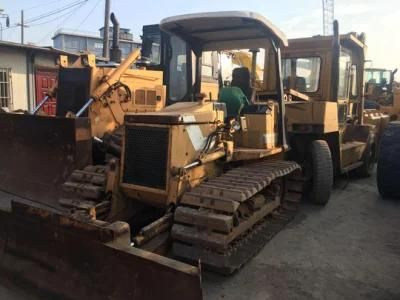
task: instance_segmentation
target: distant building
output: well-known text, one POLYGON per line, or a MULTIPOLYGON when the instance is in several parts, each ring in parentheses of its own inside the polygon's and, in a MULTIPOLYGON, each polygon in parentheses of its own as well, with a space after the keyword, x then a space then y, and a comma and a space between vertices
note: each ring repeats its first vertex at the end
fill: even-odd
MULTIPOLYGON (((58 72, 57 61, 60 55, 67 55, 71 61, 77 58, 76 54, 71 53, 49 47, 40 47, 32 45, 15 43, 12 42, 0 41, 0 107, 10 110, 32 110, 43 98, 46 91, 53 85, 57 78, 58 72)), ((55 109, 55 100, 47 103, 44 109, 48 114, 53 114, 55 109)))
MULTIPOLYGON (((52 38, 54 48, 55 48, 70 52, 76 52, 87 51, 93 53, 98 57, 103 57, 103 43, 104 29, 103 27, 99 29, 100 33, 100 36, 92 35, 84 33, 73 31, 69 31, 66 29, 61 29, 57 31, 52 38)), ((134 40, 132 34, 129 29, 125 28, 120 28, 120 46, 122 54, 122 58, 124 58, 131 52, 135 49, 141 47, 141 42, 134 40)), ((112 44, 112 27, 110 27, 110 31, 109 35, 110 41, 110 48, 112 44)))

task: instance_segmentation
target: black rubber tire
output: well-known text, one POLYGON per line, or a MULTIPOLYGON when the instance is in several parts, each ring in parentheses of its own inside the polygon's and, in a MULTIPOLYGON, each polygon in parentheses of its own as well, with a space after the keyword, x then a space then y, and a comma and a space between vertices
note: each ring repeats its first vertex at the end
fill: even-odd
POLYGON ((377 169, 377 183, 379 192, 384 199, 388 197, 393 198, 400 198, 400 187, 399 183, 400 173, 400 121, 396 121, 388 124, 382 134, 379 153, 377 169))
POLYGON ((321 205, 325 205, 329 200, 333 185, 333 166, 331 152, 329 146, 326 141, 322 140, 316 140, 311 143, 312 176, 312 180, 310 192, 310 198, 312 203, 321 205))

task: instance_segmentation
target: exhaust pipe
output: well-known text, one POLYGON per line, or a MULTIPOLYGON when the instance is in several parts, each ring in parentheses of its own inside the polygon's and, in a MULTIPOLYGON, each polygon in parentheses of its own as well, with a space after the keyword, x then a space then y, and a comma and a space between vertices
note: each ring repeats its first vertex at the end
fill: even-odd
POLYGON ((333 24, 333 28, 334 36, 333 34, 332 56, 332 67, 331 74, 332 78, 331 83, 331 95, 330 100, 336 102, 338 101, 339 76, 339 65, 341 46, 340 47, 339 25, 337 20, 334 20, 333 24))
POLYGON ((114 62, 119 63, 121 62, 121 50, 119 46, 119 41, 120 25, 114 13, 111 13, 111 14, 110 18, 113 25, 113 34, 112 47, 110 51, 110 60, 114 62))

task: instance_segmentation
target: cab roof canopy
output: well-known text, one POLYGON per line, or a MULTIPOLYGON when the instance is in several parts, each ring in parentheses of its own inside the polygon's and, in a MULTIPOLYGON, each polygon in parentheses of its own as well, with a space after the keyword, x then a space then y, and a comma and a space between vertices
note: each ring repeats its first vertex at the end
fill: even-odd
MULTIPOLYGON (((322 36, 318 35, 318 36, 300 38, 290 39, 289 42, 289 48, 285 49, 284 48, 284 52, 291 52, 291 50, 303 49, 331 49, 334 37, 332 36, 322 36)), ((347 33, 349 34, 344 34, 340 35, 340 41, 341 45, 345 47, 354 51, 366 51, 367 47, 363 42, 356 34, 352 33, 347 33)))
POLYGON ((160 24, 161 29, 167 32, 177 35, 187 42, 193 47, 204 51, 211 50, 219 50, 253 48, 263 47, 271 38, 278 46, 288 46, 287 37, 276 27, 269 21, 261 15, 253 12, 239 11, 226 11, 224 12, 216 12, 189 14, 170 17, 162 20, 160 24))

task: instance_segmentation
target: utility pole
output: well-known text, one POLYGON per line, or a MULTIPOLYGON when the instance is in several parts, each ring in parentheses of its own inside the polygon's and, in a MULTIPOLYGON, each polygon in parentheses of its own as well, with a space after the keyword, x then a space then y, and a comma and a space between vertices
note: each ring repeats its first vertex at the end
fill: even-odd
POLYGON ((21 10, 21 44, 24 44, 24 12, 25 11, 21 10))
POLYGON ((109 58, 109 48, 110 50, 109 43, 109 29, 110 9, 110 0, 105 0, 105 12, 104 23, 103 42, 103 57, 107 59, 109 58))
POLYGON ((28 26, 24 24, 24 10, 21 10, 21 22, 16 24, 16 25, 21 27, 21 44, 24 44, 24 28, 28 27, 28 26))

